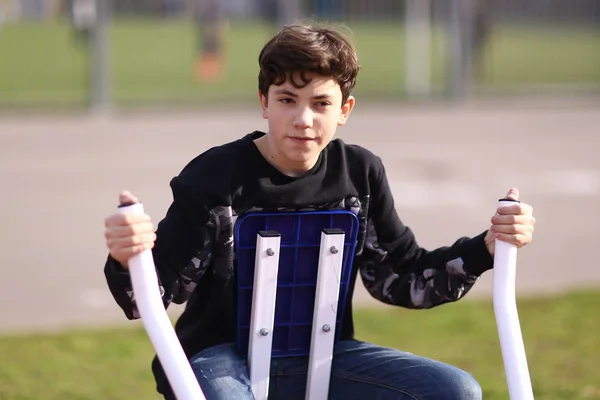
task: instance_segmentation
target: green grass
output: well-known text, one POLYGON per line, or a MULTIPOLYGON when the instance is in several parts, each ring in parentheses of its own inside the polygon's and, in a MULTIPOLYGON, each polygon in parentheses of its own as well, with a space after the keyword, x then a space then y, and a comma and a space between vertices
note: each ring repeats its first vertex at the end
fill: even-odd
MULTIPOLYGON (((575 293, 559 297, 521 300, 518 304, 520 321, 528 359, 532 381, 537 400, 580 399, 600 399, 600 313, 600 291, 575 293)), ((508 399, 503 367, 495 321, 491 302, 460 302, 426 311, 383 310, 360 312, 358 330, 362 336, 379 344, 398 348, 453 364, 469 371, 478 379, 484 391, 484 399, 508 399)))
MULTIPOLYGON (((71 399, 75 400, 144 399, 156 398, 154 384, 149 365, 154 352, 145 333, 136 322, 137 327, 89 331, 74 331, 58 334, 43 334, 0 337, 0 400, 38 400, 71 399)), ((356 315, 357 338, 434 358, 456 365, 471 372, 482 384, 485 400, 504 400, 508 398, 496 327, 491 303, 487 301, 463 301, 426 311, 414 311, 391 308, 371 310, 357 310, 356 315)), ((598 312, 600 308, 600 291, 587 291, 555 297, 519 300, 519 312, 536 400, 579 400, 600 399, 600 320, 598 312)))
MULTIPOLYGON (((114 98, 119 106, 157 102, 233 102, 254 100, 256 95, 257 55, 261 47, 274 31, 274 27, 265 24, 236 22, 231 24, 227 47, 227 65, 223 82, 215 84, 198 84, 194 82, 192 68, 196 46, 196 33, 191 24, 185 22, 148 19, 118 19, 111 24, 110 39, 113 50, 111 63, 114 98)), ((76 42, 66 20, 53 22, 8 24, 0 28, 0 105, 10 106, 46 104, 71 106, 85 104, 89 94, 89 57, 84 44, 76 42)), ((559 83, 584 85, 600 83, 600 30, 582 27, 540 27, 498 26, 484 55, 481 85, 496 87, 559 83)), ((364 98, 398 98, 403 96, 404 48, 402 23, 347 23, 358 46, 362 69, 356 93, 364 98)), ((434 85, 438 90, 442 88, 445 68, 443 62, 445 49, 442 30, 437 29, 434 34, 432 56, 434 85)))
POLYGON ((600 29, 569 27, 554 28, 548 27, 536 29, 516 26, 510 27, 501 27, 495 28, 493 44, 486 50, 483 62, 485 74, 484 82, 491 86, 518 85, 551 84, 557 83, 572 84, 600 84, 600 29))

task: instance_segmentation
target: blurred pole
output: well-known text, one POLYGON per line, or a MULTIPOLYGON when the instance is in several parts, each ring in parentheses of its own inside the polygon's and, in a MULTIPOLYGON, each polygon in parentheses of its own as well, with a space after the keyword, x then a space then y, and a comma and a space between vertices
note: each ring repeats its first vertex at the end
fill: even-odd
POLYGON ((448 0, 448 21, 447 26, 448 32, 447 36, 449 53, 447 57, 449 64, 449 94, 452 99, 460 101, 465 100, 470 92, 471 64, 471 59, 472 21, 472 13, 471 0, 448 0))
POLYGON ((316 0, 314 6, 316 11, 316 15, 321 18, 328 19, 334 19, 338 17, 340 13, 339 9, 340 7, 339 0, 316 0))
POLYGON ((279 27, 296 22, 302 17, 302 6, 300 0, 277 0, 277 23, 279 27))
POLYGON ((197 33, 197 47, 194 65, 194 75, 195 79, 198 83, 205 82, 216 82, 223 78, 225 67, 225 44, 228 27, 226 8, 222 0, 196 0, 194 11, 194 23, 197 33))
POLYGON ((110 16, 111 6, 111 0, 95 0, 96 10, 96 17, 93 25, 91 39, 91 73, 92 77, 91 98, 91 108, 93 113, 104 113, 109 111, 111 106, 111 93, 110 46, 108 24, 110 16))
POLYGON ((406 0, 405 25, 405 46, 406 50, 405 57, 405 86, 408 97, 428 97, 431 93, 431 12, 431 0, 406 0))

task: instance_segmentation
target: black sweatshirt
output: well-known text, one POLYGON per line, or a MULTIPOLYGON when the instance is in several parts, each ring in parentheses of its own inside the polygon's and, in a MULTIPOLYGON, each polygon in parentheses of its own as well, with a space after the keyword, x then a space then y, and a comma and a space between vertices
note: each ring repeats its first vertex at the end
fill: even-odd
MULTIPOLYGON (((187 302, 186 307, 176 324, 175 329, 187 356, 191 357, 203 349, 226 342, 235 342, 236 320, 233 231, 235 218, 249 211, 266 210, 347 209, 357 213, 360 225, 358 239, 340 340, 353 339, 352 298, 356 277, 359 272, 367 291, 375 298, 385 303, 414 309, 429 308, 463 298, 482 273, 493 267, 493 260, 484 243, 485 232, 473 238, 461 238, 452 245, 431 251, 419 247, 411 230, 399 220, 381 159, 362 147, 334 140, 322 151, 316 164, 311 170, 299 177, 285 176, 266 161, 252 141, 265 134, 257 131, 230 143, 210 149, 192 160, 170 184, 174 199, 164 219, 158 224, 156 241, 153 254, 165 305, 187 302)), ((105 275, 112 294, 129 319, 139 318, 134 299, 129 275, 109 256, 105 266, 105 275)), ((170 391, 166 378, 155 357, 153 368, 160 392, 170 391)))

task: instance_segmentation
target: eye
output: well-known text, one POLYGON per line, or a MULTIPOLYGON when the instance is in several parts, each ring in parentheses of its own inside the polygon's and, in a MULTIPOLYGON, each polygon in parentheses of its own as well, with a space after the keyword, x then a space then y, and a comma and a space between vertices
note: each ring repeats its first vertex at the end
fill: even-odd
POLYGON ((319 107, 326 107, 331 105, 331 103, 327 101, 321 101, 316 103, 316 105, 319 107))
POLYGON ((291 98, 282 98, 278 100, 280 101, 279 102, 283 103, 284 104, 289 104, 293 103, 293 99, 291 98))

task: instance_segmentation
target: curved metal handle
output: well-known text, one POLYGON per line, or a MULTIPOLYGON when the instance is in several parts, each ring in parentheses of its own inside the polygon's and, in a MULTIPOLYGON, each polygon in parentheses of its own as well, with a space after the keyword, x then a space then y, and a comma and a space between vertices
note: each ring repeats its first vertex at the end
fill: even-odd
MULTIPOLYGON (((142 321, 172 388, 178 400, 205 400, 204 396, 174 330, 163 304, 151 249, 147 250, 129 259, 129 268, 135 299, 142 321)), ((119 207, 119 212, 126 213, 143 213, 143 207, 141 203, 119 207)))
MULTIPOLYGON (((516 272, 517 246, 496 239, 495 248, 493 278, 493 303, 507 382, 511 400, 530 400, 534 399, 517 309, 515 288, 516 272)), ((501 207, 513 204, 517 200, 501 199, 497 206, 501 207)))

